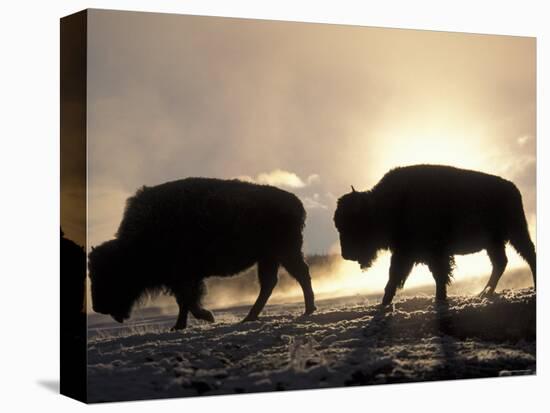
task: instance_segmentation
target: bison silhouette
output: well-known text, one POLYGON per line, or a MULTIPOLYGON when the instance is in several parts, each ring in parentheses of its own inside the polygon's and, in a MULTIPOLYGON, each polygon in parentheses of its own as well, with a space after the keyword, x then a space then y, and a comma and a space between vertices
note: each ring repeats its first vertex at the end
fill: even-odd
POLYGON ((198 319, 214 321, 212 313, 201 307, 201 298, 204 292, 204 278, 212 276, 232 276, 257 263, 260 286, 259 296, 244 321, 256 320, 271 294, 278 280, 278 269, 281 264, 301 285, 305 301, 305 313, 310 315, 315 309, 313 291, 308 267, 303 258, 302 249, 305 211, 301 202, 295 195, 275 187, 234 180, 226 180, 207 178, 188 178, 150 187, 143 187, 127 200, 125 211, 115 238, 93 248, 89 256, 89 267, 94 311, 110 315, 119 322, 129 318, 133 304, 145 295, 163 292, 174 295, 179 307, 179 314, 173 329, 186 328, 188 312, 198 319))
POLYGON ((493 267, 490 279, 480 295, 485 296, 492 295, 507 264, 505 246, 508 240, 529 265, 536 285, 536 252, 529 235, 520 192, 513 183, 502 178, 479 172, 438 165, 418 165, 392 169, 369 191, 361 192, 353 190, 339 199, 334 217, 334 221, 340 235, 341 252, 344 259, 358 261, 364 270, 371 265, 380 250, 390 250, 392 254, 389 275, 382 304, 390 304, 398 288, 402 288, 415 263, 425 263, 429 268, 436 282, 436 300, 446 301, 446 289, 450 282, 456 254, 463 255, 486 249, 493 267))

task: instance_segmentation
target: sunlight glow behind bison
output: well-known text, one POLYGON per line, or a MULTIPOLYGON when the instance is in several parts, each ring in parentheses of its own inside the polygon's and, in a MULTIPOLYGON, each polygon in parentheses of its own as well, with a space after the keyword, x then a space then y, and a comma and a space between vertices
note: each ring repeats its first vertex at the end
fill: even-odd
MULTIPOLYGON (((390 252, 383 252, 367 271, 362 271, 358 263, 340 259, 330 274, 312 274, 312 281, 314 289, 319 297, 327 298, 347 296, 357 294, 382 294, 388 279, 388 271, 390 263, 390 252)), ((456 257, 456 267, 454 273, 454 282, 472 282, 479 286, 487 281, 491 266, 485 251, 474 254, 456 257)), ((416 265, 407 280, 405 287, 408 289, 418 287, 431 286, 435 288, 433 278, 426 265, 416 265)), ((507 246, 506 251, 509 261, 507 268, 510 271, 520 269, 528 270, 528 267, 518 254, 511 247, 507 246)), ((528 281, 525 286, 531 286, 528 281)), ((299 290, 295 292, 298 298, 299 290)), ((505 272, 503 278, 507 277, 505 272)))
MULTIPOLYGON (((356 296, 365 301, 370 296, 378 296, 382 294, 387 281, 390 256, 389 252, 383 252, 367 271, 362 271, 357 263, 337 257, 331 265, 311 267, 312 285, 319 299, 331 299, 343 297, 356 296)), ((456 266, 453 283, 450 288, 450 294, 476 294, 483 286, 487 280, 491 265, 486 252, 456 257, 456 266)), ((229 286, 225 280, 224 284, 218 285, 207 283, 207 292, 204 303, 214 309, 227 308, 238 305, 247 305, 252 303, 256 295, 255 289, 248 294, 238 287, 229 286), (235 290, 239 290, 239 294, 235 294, 235 290)), ((507 270, 501 279, 503 289, 512 283, 514 288, 530 287, 532 283, 528 267, 512 247, 507 247, 506 252, 509 259, 507 270), (526 277, 515 279, 516 271, 523 272, 526 277)), ((417 265, 409 277, 404 289, 399 294, 416 294, 420 291, 432 295, 435 288, 433 277, 425 265, 417 265)), ((281 304, 301 301, 302 291, 291 282, 291 288, 285 288, 281 282, 276 288, 268 304, 281 304)), ((170 314, 178 311, 170 297, 159 297, 154 300, 144 302, 142 307, 155 306, 161 309, 163 313, 170 314)), ((289 276, 280 273, 279 277, 282 281, 289 276)), ((339 249, 339 244, 335 244, 331 251, 339 249)), ((242 275, 233 280, 238 281, 242 275)))

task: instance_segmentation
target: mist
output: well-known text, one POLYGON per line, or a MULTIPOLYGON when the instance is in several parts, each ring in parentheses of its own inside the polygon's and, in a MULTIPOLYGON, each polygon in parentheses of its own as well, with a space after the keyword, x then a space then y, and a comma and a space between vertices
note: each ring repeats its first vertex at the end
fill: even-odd
MULTIPOLYGON (((346 261, 336 254, 331 255, 316 255, 305 257, 308 263, 317 300, 333 299, 356 296, 358 300, 367 300, 380 301, 385 284, 388 280, 389 254, 383 254, 368 271, 361 271, 357 263, 346 261)), ((207 290, 202 302, 207 308, 220 309, 253 305, 260 290, 255 266, 236 276, 220 278, 214 277, 206 281, 207 290)), ((454 272, 453 282, 448 289, 449 295, 475 295, 481 292, 489 279, 491 267, 489 260, 482 252, 471 256, 457 256, 457 266, 454 272), (473 274, 471 267, 476 269, 473 274)), ((533 283, 530 271, 522 262, 520 257, 510 249, 507 252, 510 257, 510 265, 501 278, 497 291, 532 287, 533 283)), ((435 289, 435 283, 427 267, 423 265, 416 265, 402 290, 398 291, 397 300, 401 296, 427 295, 433 296, 435 289)), ((273 292, 268 304, 303 303, 302 292, 297 282, 282 268, 279 271, 279 281, 273 292)), ((157 311, 167 314, 176 314, 178 309, 174 297, 160 296, 142 302, 140 308, 152 307, 157 311)))

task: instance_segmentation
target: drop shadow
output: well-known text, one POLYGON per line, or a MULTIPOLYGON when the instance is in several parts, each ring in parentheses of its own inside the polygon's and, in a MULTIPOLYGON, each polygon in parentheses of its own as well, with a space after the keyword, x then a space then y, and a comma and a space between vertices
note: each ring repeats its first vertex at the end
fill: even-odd
POLYGON ((38 379, 37 384, 49 391, 58 394, 60 393, 60 384, 59 380, 39 380, 38 379))

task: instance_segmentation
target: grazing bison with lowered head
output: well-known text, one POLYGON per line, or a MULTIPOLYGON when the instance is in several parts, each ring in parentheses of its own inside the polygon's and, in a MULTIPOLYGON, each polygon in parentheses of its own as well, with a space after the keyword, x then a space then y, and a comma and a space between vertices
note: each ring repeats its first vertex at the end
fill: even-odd
POLYGON ((369 267, 380 250, 390 250, 392 254, 389 275, 382 304, 390 304, 398 288, 402 288, 415 263, 427 264, 436 282, 436 300, 446 300, 446 289, 451 280, 451 275, 454 264, 454 255, 470 254, 485 249, 491 261, 493 269, 487 285, 480 295, 485 296, 493 294, 507 263, 505 246, 508 241, 528 263, 536 284, 536 252, 529 235, 520 192, 512 182, 493 175, 446 166, 430 165, 419 165, 392 169, 369 191, 361 192, 353 190, 339 199, 334 218, 335 224, 340 234, 341 251, 344 259, 357 261, 365 269, 369 267))
POLYGON ((305 211, 301 202, 295 195, 274 187, 233 180, 202 178, 188 178, 151 187, 144 187, 127 200, 125 212, 115 238, 93 249, 88 258, 94 311, 110 315, 119 322, 129 317, 134 303, 145 294, 163 291, 174 295, 179 307, 179 314, 174 329, 186 328, 188 311, 198 319, 214 321, 212 314, 201 306, 201 297, 204 291, 204 278, 211 276, 232 276, 257 263, 260 286, 259 296, 244 321, 256 320, 276 285, 278 268, 281 264, 299 283, 304 293, 306 315, 315 311, 314 299, 308 267, 303 258, 302 248, 305 211))

